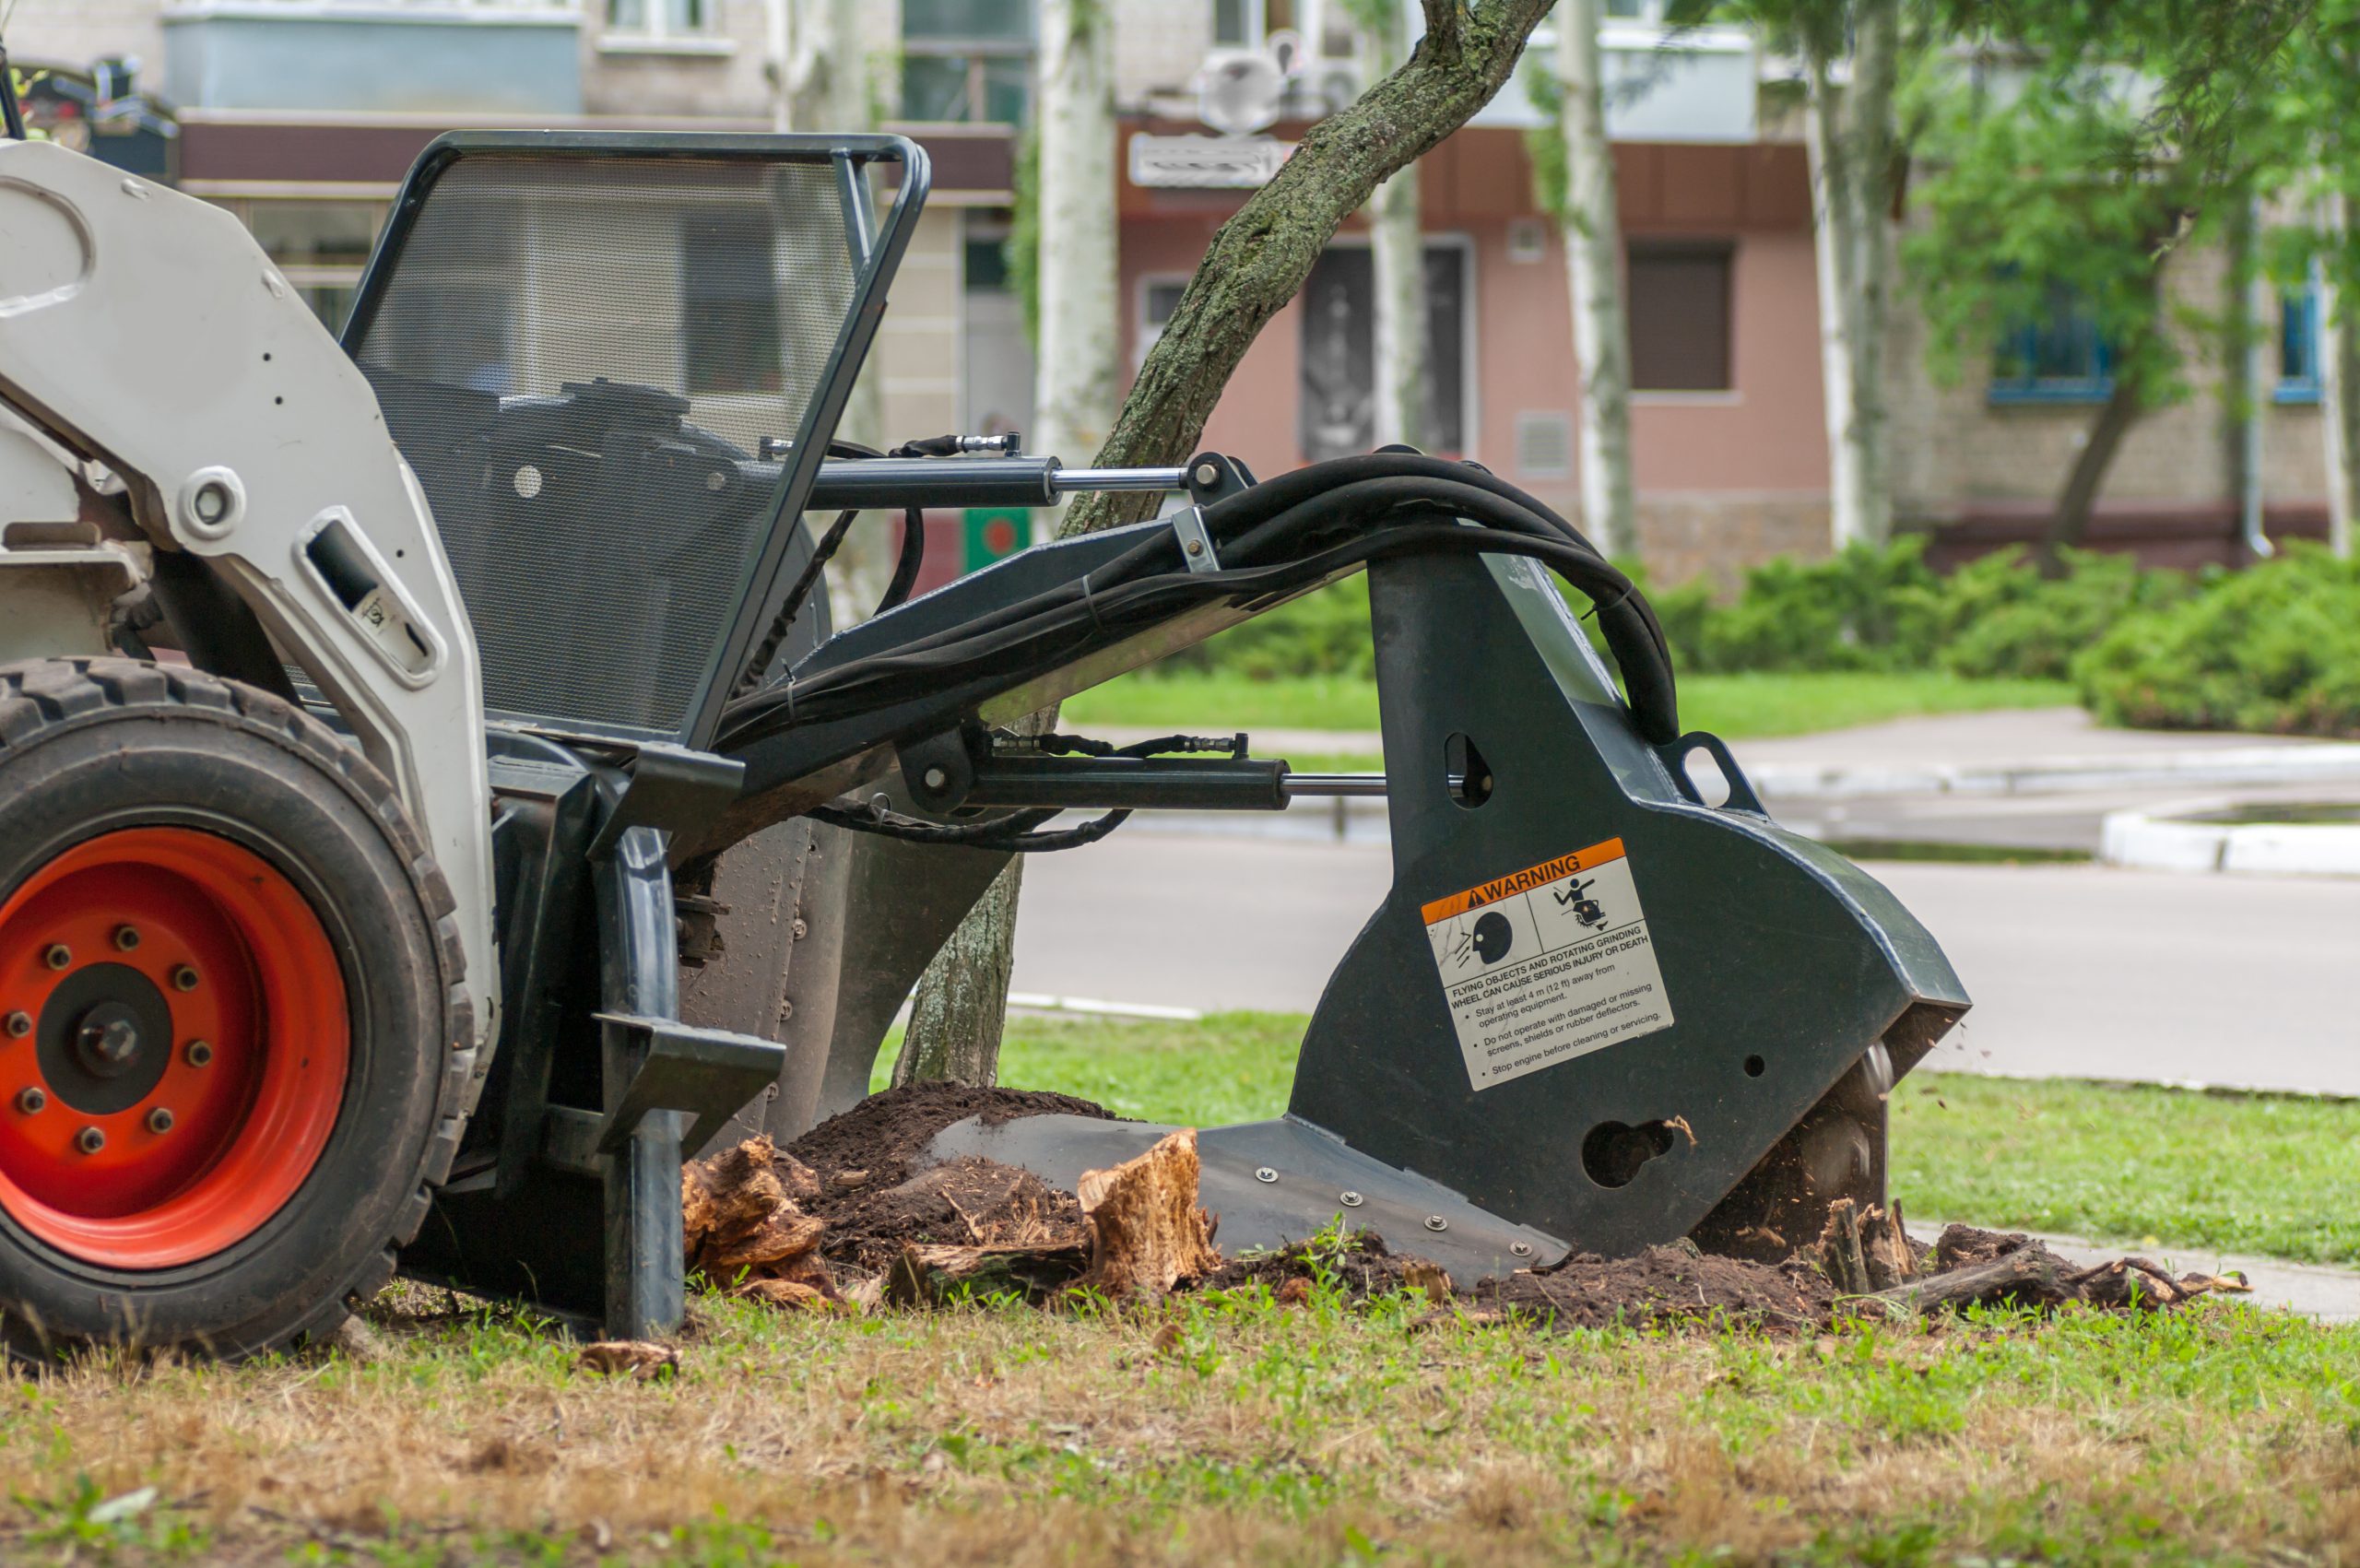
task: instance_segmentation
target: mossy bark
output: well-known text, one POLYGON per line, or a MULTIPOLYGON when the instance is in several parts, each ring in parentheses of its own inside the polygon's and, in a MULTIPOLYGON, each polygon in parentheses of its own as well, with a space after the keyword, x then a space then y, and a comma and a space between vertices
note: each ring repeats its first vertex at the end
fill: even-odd
MULTIPOLYGON (((1177 465, 1193 454, 1213 407, 1258 332, 1296 294, 1343 219, 1367 203, 1379 184, 1461 127, 1509 78, 1534 27, 1549 13, 1552 0, 1423 0, 1427 31, 1407 61, 1346 109, 1316 124, 1280 170, 1217 233, 1141 370, 1094 464, 1099 466, 1177 465)), ((995 1078, 1012 954, 1021 857, 998 878, 935 959, 921 982, 894 1081, 943 1078, 985 1084, 995 1078)), ((1158 497, 1108 493, 1084 497, 1068 509, 1060 535, 1088 532, 1152 516, 1158 497)), ((1055 713, 1034 716, 1046 728, 1055 713)))

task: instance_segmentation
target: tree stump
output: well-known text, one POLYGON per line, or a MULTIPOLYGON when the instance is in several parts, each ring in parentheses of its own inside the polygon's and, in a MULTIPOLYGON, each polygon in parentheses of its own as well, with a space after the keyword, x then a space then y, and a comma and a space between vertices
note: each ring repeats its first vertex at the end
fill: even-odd
POLYGON ((1222 1259, 1213 1242, 1214 1220, 1198 1206, 1200 1169, 1195 1128, 1184 1128, 1170 1134, 1140 1156, 1106 1170, 1085 1172, 1077 1189, 1091 1233, 1091 1267, 1081 1282, 1116 1296, 1153 1296, 1167 1293, 1182 1279, 1198 1278, 1220 1267, 1222 1259))

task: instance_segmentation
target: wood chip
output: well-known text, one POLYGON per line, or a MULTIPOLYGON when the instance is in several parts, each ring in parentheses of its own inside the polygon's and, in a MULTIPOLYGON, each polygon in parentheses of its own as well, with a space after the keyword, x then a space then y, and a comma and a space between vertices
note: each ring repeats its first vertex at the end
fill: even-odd
POLYGON ((584 1346, 577 1358, 578 1367, 608 1375, 626 1374, 638 1381, 649 1381, 676 1372, 680 1363, 677 1349, 658 1342, 640 1340, 596 1341, 584 1346))

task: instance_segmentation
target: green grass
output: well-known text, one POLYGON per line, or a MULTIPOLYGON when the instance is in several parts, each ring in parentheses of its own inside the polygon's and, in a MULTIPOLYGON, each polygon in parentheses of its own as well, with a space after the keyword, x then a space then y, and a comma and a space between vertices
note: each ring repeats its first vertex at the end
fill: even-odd
MULTIPOLYGON (((2250 1252, 2304 1261, 2360 1265, 2360 1103, 2095 1084, 1921 1074, 1906 1079, 1894 1096, 1891 1188, 1917 1216, 2177 1247, 2250 1252)), ((1085 1095, 1128 1117, 1210 1126, 1277 1115, 1284 1107, 1304 1019, 1295 1015, 1228 1013, 1190 1024, 1012 1014, 1002 1055, 1002 1082, 1085 1095)))
POLYGON ((627 1564, 744 1568, 765 1563, 1273 1564, 1768 1563, 1804 1565, 2350 1563, 2360 1550, 2360 1333, 2217 1302, 2159 1316, 2072 1313, 2053 1323, 1977 1312, 1950 1326, 1848 1326, 1832 1334, 1548 1332, 1434 1313, 1421 1294, 1353 1306, 1322 1285, 1300 1306, 1280 1305, 1266 1287, 1177 1298, 1150 1309, 1046 1312, 1006 1303, 856 1317, 781 1313, 706 1296, 676 1375, 646 1384, 584 1373, 563 1338, 508 1315, 438 1312, 441 1295, 413 1291, 372 1307, 381 1346, 372 1359, 278 1358, 241 1368, 107 1358, 0 1390, 0 1561, 32 1563, 627 1564))
MULTIPOLYGON (((2076 698, 2071 686, 2045 681, 1973 679, 1938 673, 1698 675, 1679 681, 1683 724, 1733 738, 1771 737, 1851 726, 1917 715, 2072 704, 2076 698)), ((1073 725, 1116 725, 1208 730, 1262 727, 1371 731, 1379 725, 1375 682, 1344 677, 1304 677, 1264 681, 1217 671, 1134 674, 1080 694, 1065 703, 1061 715, 1073 725)))
MULTIPOLYGON (((644 1383, 591 1375, 548 1325, 402 1285, 368 1307, 376 1346, 364 1359, 306 1353, 233 1368, 132 1354, 94 1357, 0 1385, 0 1562, 749 1567, 758 1564, 1297 1565, 1774 1563, 1799 1568, 2360 1562, 2360 1326, 2328 1327, 2222 1299, 2156 1315, 1974 1314, 1907 1326, 1862 1320, 1801 1338, 1740 1330, 1558 1332, 1475 1320, 1406 1292, 1355 1306, 1324 1282, 1291 1307, 1263 1285, 1120 1309, 1085 1296, 1056 1312, 991 1299, 929 1313, 794 1314, 701 1295, 676 1374, 644 1383)), ((2138 1231, 2171 1214, 2209 1212, 2245 1246, 2278 1214, 2353 1208, 2353 1107, 1948 1078, 1904 1086, 1896 1119, 1897 1184, 1912 1200, 1988 1204, 1976 1218, 2138 1231), (2169 1173, 2202 1166, 2216 1190, 2175 1188, 2169 1173), (2039 1155, 2047 1188, 2014 1181, 2039 1155)), ((1283 1101, 1300 1017, 1229 1013, 1194 1024, 1017 1017, 1003 1057, 1007 1080, 1087 1093, 1129 1114, 1195 1122, 1268 1115, 1283 1101)))

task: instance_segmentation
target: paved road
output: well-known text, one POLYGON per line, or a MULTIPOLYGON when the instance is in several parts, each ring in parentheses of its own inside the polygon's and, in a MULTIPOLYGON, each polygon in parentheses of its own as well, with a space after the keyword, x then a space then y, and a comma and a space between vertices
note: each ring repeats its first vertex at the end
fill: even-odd
MULTIPOLYGON (((2360 1014, 2353 994, 2360 961, 2360 884, 2347 881, 2188 876, 2080 866, 2013 867, 1889 864, 1873 867, 1943 942, 1978 1005, 1968 1025, 1930 1064, 1957 1070, 2201 1082, 2360 1095, 2360 1014)), ((1319 843, 1128 830, 1085 852, 1037 857, 1027 869, 1014 981, 1017 990, 1192 1007, 1309 1010, 1333 964, 1388 886, 1389 857, 1381 843, 1319 843)))

